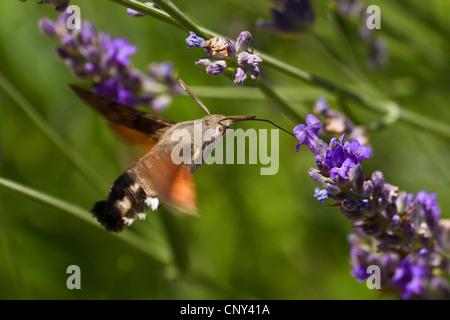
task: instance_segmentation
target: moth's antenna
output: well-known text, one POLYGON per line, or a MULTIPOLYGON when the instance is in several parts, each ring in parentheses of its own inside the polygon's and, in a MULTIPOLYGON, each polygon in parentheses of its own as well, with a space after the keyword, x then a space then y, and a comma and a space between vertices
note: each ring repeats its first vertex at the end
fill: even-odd
POLYGON ((251 116, 232 116, 226 117, 220 120, 219 122, 226 120, 233 120, 233 122, 240 121, 245 121, 250 120, 267 122, 271 124, 285 132, 294 137, 296 136, 294 134, 279 126, 272 122, 272 121, 264 119, 256 119, 254 115, 249 115, 251 116))
POLYGON ((177 80, 182 88, 196 101, 200 104, 207 113, 209 116, 210 114, 210 113, 208 109, 202 102, 187 86, 179 77, 177 80))

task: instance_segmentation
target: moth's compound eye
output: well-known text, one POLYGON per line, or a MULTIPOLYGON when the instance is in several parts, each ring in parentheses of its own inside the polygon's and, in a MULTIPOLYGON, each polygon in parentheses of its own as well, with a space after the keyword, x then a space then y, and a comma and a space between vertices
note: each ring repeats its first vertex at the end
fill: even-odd
POLYGON ((223 134, 225 130, 223 126, 222 125, 218 125, 216 129, 219 134, 221 135, 223 134))

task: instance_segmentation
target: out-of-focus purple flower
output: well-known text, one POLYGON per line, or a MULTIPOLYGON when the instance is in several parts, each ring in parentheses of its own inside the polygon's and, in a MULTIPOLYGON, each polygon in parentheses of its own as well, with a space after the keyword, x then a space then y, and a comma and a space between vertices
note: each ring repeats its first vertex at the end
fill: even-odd
POLYGON ((348 140, 358 140, 361 145, 369 145, 369 139, 366 130, 361 126, 355 126, 349 118, 336 110, 332 109, 323 96, 321 96, 316 101, 313 109, 315 113, 323 115, 325 118, 325 122, 319 135, 336 136, 340 136, 345 133, 348 140))
POLYGON ((130 65, 130 61, 129 57, 137 52, 137 47, 128 43, 128 41, 124 38, 116 38, 107 44, 103 49, 107 52, 106 59, 111 63, 116 64, 122 67, 127 67, 130 65))
POLYGON ((425 288, 424 287, 423 278, 427 276, 428 272, 426 268, 412 264, 407 257, 402 262, 399 268, 397 268, 392 280, 396 284, 401 288, 402 294, 402 299, 410 299, 414 295, 420 295, 424 292, 425 288))
POLYGON ((248 51, 252 40, 251 32, 245 31, 241 32, 237 39, 236 44, 227 38, 214 37, 206 41, 190 31, 190 35, 186 40, 189 47, 200 47, 204 49, 208 56, 196 60, 195 65, 206 68, 206 72, 211 75, 219 75, 223 73, 228 69, 234 68, 233 80, 237 84, 242 84, 247 78, 248 74, 252 80, 259 78, 260 72, 260 67, 262 60, 259 54, 254 54, 248 51))
POLYGON ((354 265, 351 271, 351 273, 358 281, 362 281, 366 280, 369 276, 370 275, 367 271, 367 267, 369 266, 359 263, 358 263, 354 265))
POLYGON ((58 36, 58 34, 54 24, 52 20, 45 18, 44 18, 39 21, 39 26, 44 33, 48 36, 54 38, 58 36))
MULTIPOLYGON (((294 129, 294 134, 300 142, 296 147, 296 151, 298 151, 302 145, 306 145, 314 154, 323 156, 325 164, 327 165, 329 171, 325 174, 329 174, 330 178, 333 179, 340 175, 344 180, 349 178, 347 174, 351 168, 355 168, 357 163, 362 163, 364 158, 369 158, 371 154, 371 150, 364 146, 360 145, 358 141, 344 142, 344 134, 338 139, 333 138, 328 146, 320 139, 318 138, 318 134, 322 126, 320 121, 313 115, 308 115, 306 118, 307 125, 299 124, 294 129)), ((362 182, 361 180, 360 187, 362 189, 363 180, 362 182)))
POLYGON ((340 14, 345 17, 352 18, 360 18, 363 12, 363 3, 359 0, 342 0, 337 2, 337 9, 340 14))
POLYGON ((109 78, 108 80, 98 83, 93 86, 93 92, 124 105, 131 107, 135 107, 141 104, 141 100, 137 97, 133 91, 123 87, 116 78, 109 78))
POLYGON ((320 96, 316 101, 314 107, 314 112, 317 113, 321 114, 325 114, 331 109, 325 98, 326 97, 320 96))
POLYGON ((310 0, 273 0, 275 7, 271 9, 271 13, 273 21, 267 21, 260 19, 256 22, 259 28, 275 31, 290 38, 299 38, 312 27, 315 21, 315 14, 311 4, 310 0))
POLYGON ((91 81, 95 92, 105 97, 130 107, 135 107, 139 105, 147 105, 159 110, 170 102, 169 98, 180 93, 172 63, 163 63, 159 65, 151 65, 147 74, 142 73, 131 66, 130 57, 137 52, 137 47, 131 44, 124 38, 118 38, 112 39, 109 34, 98 32, 90 21, 82 21, 80 30, 67 29, 66 22, 70 15, 64 12, 53 21, 46 18, 40 20, 39 24, 44 33, 62 44, 57 50, 58 54, 79 78, 91 81), (157 98, 164 95, 164 99, 157 98))
POLYGON ((335 179, 338 175, 345 179, 348 179, 347 173, 351 168, 355 167, 355 163, 349 158, 346 158, 342 164, 341 166, 337 167, 338 166, 333 167, 330 171, 330 177, 331 179, 335 179))

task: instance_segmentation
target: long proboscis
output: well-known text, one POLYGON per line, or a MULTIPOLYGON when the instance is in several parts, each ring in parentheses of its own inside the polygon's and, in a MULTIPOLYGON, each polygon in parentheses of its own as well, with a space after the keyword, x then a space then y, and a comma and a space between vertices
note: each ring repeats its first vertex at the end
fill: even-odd
POLYGON ((221 119, 221 121, 227 120, 238 121, 245 121, 249 120, 258 121, 267 122, 278 128, 283 131, 294 137, 296 136, 292 133, 281 127, 277 125, 271 121, 266 119, 259 119, 255 118, 255 115, 249 115, 247 116, 231 116, 221 119))

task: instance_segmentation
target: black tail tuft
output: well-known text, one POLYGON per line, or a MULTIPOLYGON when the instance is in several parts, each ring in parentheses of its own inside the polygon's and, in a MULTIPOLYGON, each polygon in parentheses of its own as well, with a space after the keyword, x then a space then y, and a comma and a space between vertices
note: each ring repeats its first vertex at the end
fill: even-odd
POLYGON ((109 231, 117 232, 118 233, 124 231, 125 227, 121 214, 115 206, 111 202, 105 201, 100 201, 95 204, 91 211, 100 223, 102 225, 109 231))
POLYGON ((126 171, 116 180, 110 190, 106 201, 101 201, 96 203, 91 211, 97 219, 108 231, 121 232, 137 218, 142 213, 146 214, 148 210, 148 206, 145 201, 147 196, 144 190, 136 181, 137 180, 134 174, 130 176, 126 171))

